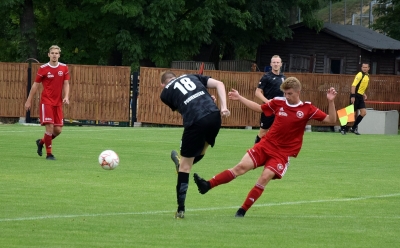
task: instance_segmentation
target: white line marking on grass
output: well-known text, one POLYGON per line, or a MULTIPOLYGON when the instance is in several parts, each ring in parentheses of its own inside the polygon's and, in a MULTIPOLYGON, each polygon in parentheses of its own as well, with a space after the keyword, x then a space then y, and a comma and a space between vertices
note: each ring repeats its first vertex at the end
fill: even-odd
MULTIPOLYGON (((132 212, 120 213, 110 213, 88 214, 59 215, 53 215, 30 217, 10 218, 0 219, 0 222, 27 221, 32 220, 52 219, 69 218, 90 217, 105 216, 109 216, 132 215, 139 215, 158 214, 171 213, 171 210, 163 210, 161 211, 132 212)), ((392 194, 376 196, 371 196, 351 198, 321 200, 289 202, 273 203, 265 204, 256 204, 252 207, 268 207, 273 206, 294 205, 307 204, 320 203, 337 202, 356 201, 372 199, 377 198, 384 198, 395 197, 400 196, 400 193, 392 194)), ((225 209, 235 209, 240 206, 230 206, 228 207, 219 207, 203 208, 199 208, 187 209, 193 212, 198 211, 222 210, 225 209)), ((324 217, 318 216, 303 216, 306 218, 322 218, 324 217)), ((343 218, 347 216, 332 216, 338 218, 343 218)), ((400 218, 400 216, 394 216, 393 218, 400 218)))
MULTIPOLYGON (((361 219, 359 218, 366 219, 387 219, 391 220, 396 219, 400 219, 400 216, 371 216, 373 215, 367 216, 361 216, 363 217, 358 216, 340 215, 284 215, 274 214, 274 218, 286 218, 291 219, 295 217, 295 218, 312 219, 361 219)), ((257 217, 261 218, 265 218, 265 215, 253 215, 252 213, 251 217, 253 218, 257 218, 257 217)))
POLYGON ((369 196, 363 197, 349 198, 335 199, 321 200, 303 201, 291 202, 275 203, 263 204, 259 204, 253 205, 258 207, 271 206, 291 205, 303 204, 316 203, 334 202, 353 201, 364 200, 376 198, 384 198, 400 196, 400 193, 395 193, 397 194, 391 194, 376 196, 369 196))

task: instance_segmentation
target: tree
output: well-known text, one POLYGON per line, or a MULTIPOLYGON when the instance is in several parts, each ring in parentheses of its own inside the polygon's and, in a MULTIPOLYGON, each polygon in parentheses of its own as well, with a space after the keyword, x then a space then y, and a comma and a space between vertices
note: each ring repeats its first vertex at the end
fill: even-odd
POLYGON ((288 18, 290 8, 301 8, 303 20, 309 26, 319 27, 319 23, 312 14, 318 5, 318 0, 143 0, 58 0, 56 4, 49 0, 2 0, 0 4, 0 13, 9 18, 0 20, 3 28, 0 32, 7 38, 0 39, 0 45, 11 48, 6 55, 11 58, 14 48, 19 55, 17 60, 37 55, 39 61, 46 61, 48 48, 55 43, 62 48, 62 61, 67 63, 82 64, 114 65, 149 66, 169 67, 171 61, 198 58, 204 61, 217 61, 221 58, 237 58, 239 54, 253 54, 259 44, 271 38, 283 39, 291 35, 288 18))
MULTIPOLYGON (((38 15, 38 37, 47 43, 59 44, 63 49, 63 59, 70 63, 103 64, 115 65, 146 64, 161 66, 168 66, 171 60, 181 58, 187 58, 198 52, 201 42, 209 41, 209 35, 212 25, 211 10, 206 6, 200 6, 201 1, 168 0, 150 1, 140 0, 136 1, 122 0, 107 1, 103 0, 86 0, 82 1, 74 0, 59 0, 55 6, 47 0, 42 0, 48 4, 42 4, 36 11, 38 15), (189 13, 186 9, 193 9, 189 13)), ((45 43, 41 41, 39 47, 43 48, 45 43)))
POLYGON ((23 37, 20 31, 20 21, 23 11, 23 0, 4 0, 0 2, 0 14, 3 18, 0 18, 0 44, 1 52, 0 57, 1 61, 9 61, 14 62, 15 60, 20 61, 26 59, 29 55, 26 51, 26 46, 23 45, 24 41, 23 37))
MULTIPOLYGON (((228 59, 249 58, 254 57, 258 46, 262 43, 271 39, 282 40, 291 36, 292 32, 288 25, 292 24, 290 20, 291 9, 297 12, 300 8, 303 22, 310 28, 315 28, 318 32, 322 27, 322 22, 318 20, 314 14, 319 5, 317 0, 273 0, 269 1, 259 0, 249 0, 245 1, 222 1, 225 5, 217 10, 214 14, 214 26, 211 34, 212 44, 203 44, 203 48, 215 49, 219 51, 207 52, 203 52, 203 55, 211 54, 212 55, 218 54, 221 56, 216 59, 228 59)), ((212 61, 216 62, 214 56, 208 60, 205 56, 201 56, 202 60, 212 61)))
POLYGON ((374 14, 377 18, 375 24, 372 25, 373 29, 374 29, 387 34, 390 37, 394 39, 400 40, 400 0, 378 0, 376 6, 374 10, 374 14))

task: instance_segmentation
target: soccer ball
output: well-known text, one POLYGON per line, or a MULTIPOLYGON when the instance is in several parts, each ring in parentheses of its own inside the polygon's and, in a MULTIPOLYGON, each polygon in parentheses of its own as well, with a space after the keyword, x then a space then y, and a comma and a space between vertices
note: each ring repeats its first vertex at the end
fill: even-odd
POLYGON ((101 167, 106 170, 112 170, 116 168, 119 164, 119 156, 114 151, 110 150, 106 150, 100 153, 98 160, 101 167))

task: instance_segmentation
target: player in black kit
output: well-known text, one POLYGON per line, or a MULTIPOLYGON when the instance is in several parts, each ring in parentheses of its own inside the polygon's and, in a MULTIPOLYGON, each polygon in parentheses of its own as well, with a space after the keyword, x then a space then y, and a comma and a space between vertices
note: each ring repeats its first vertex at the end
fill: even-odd
MULTIPOLYGON (((176 189, 178 207, 175 216, 178 219, 184 218, 186 193, 188 188, 190 170, 194 164, 202 159, 209 145, 214 146, 216 137, 221 127, 221 115, 227 117, 230 115, 226 102, 226 93, 224 84, 220 81, 211 78, 206 76, 195 74, 182 75, 178 77, 172 72, 168 71, 161 76, 161 84, 163 88, 160 99, 174 111, 178 111, 182 115, 184 130, 181 141, 180 158, 176 157, 174 161, 177 165, 178 175, 176 189), (220 109, 216 105, 213 97, 208 93, 207 88, 216 88, 219 97, 220 109)), ((173 151, 172 155, 177 156, 173 151)))
MULTIPOLYGON (((274 98, 275 97, 279 97, 283 96, 283 92, 280 90, 280 86, 283 82, 285 80, 285 76, 280 72, 282 65, 282 61, 279 55, 274 55, 271 59, 271 67, 272 67, 271 71, 263 75, 256 90, 255 95, 258 98, 264 103, 274 98)), ((273 122, 275 117, 274 115, 266 117, 263 112, 261 113, 260 122, 260 129, 258 135, 256 136, 255 143, 258 143, 261 139, 267 132, 271 126, 273 122)))

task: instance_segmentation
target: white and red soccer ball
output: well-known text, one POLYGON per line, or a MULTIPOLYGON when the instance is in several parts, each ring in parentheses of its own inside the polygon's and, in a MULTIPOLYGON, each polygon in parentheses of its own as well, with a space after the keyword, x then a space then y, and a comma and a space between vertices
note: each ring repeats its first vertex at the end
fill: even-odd
POLYGON ((106 170, 112 170, 116 168, 119 164, 119 158, 118 154, 111 150, 106 150, 100 153, 98 160, 101 167, 106 170))

